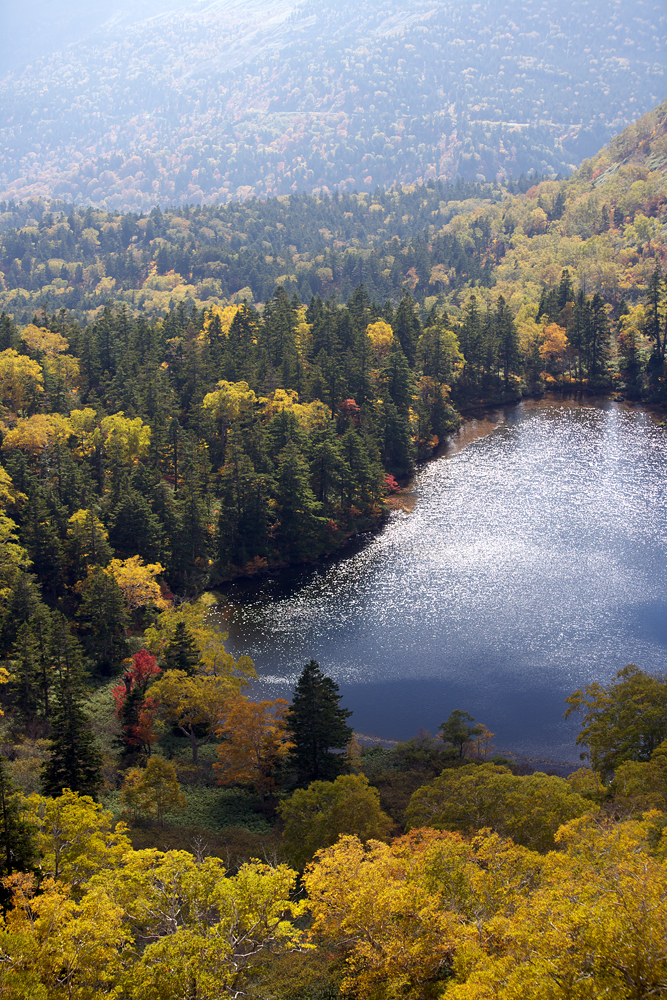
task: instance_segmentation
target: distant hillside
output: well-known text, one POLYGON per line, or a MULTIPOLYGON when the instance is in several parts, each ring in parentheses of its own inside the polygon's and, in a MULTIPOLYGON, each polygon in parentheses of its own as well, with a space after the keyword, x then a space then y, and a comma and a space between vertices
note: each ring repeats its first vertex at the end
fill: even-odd
POLYGON ((291 196, 219 206, 154 210, 147 216, 74 208, 34 199, 16 208, 0 203, 0 306, 23 323, 42 305, 51 311, 65 308, 82 320, 91 320, 108 300, 124 303, 132 310, 159 316, 181 299, 200 308, 209 302, 267 301, 278 283, 307 303, 312 295, 337 295, 344 301, 362 281, 373 300, 397 302, 406 287, 425 308, 445 306, 456 315, 470 287, 489 300, 501 291, 517 314, 526 302, 536 305, 543 286, 551 287, 565 267, 587 292, 599 291, 609 303, 640 299, 658 260, 667 265, 667 106, 666 102, 631 126, 568 180, 501 186, 435 182, 371 195, 291 196))
MULTIPOLYGON (((157 204, 211 203, 300 192, 364 191, 439 178, 491 181, 527 172, 566 173, 664 96, 666 17, 663 5, 652 0, 621 9, 613 0, 547 2, 539 6, 511 0, 470 5, 404 0, 398 9, 392 0, 344 0, 298 5, 288 0, 237 0, 233 3, 195 4, 145 19, 145 5, 119 2, 102 25, 99 5, 90 5, 90 31, 71 31, 77 43, 6 76, 0 88, 0 199, 23 199, 34 195, 115 210, 148 211, 157 204)), ((18 48, 25 43, 20 22, 13 18, 18 48)), ((62 44, 62 29, 52 36, 62 44)))

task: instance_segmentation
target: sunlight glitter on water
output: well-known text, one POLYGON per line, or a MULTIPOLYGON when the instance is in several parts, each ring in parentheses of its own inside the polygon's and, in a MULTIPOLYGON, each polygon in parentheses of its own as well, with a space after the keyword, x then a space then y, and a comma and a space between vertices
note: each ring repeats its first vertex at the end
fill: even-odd
POLYGON ((339 684, 357 729, 403 739, 424 726, 433 732, 454 707, 466 709, 497 733, 496 745, 574 760, 573 737, 577 724, 562 722, 563 698, 581 684, 609 679, 618 668, 632 661, 649 670, 663 669, 667 660, 667 508, 667 436, 649 414, 612 405, 544 403, 515 407, 493 432, 452 457, 433 461, 418 474, 414 486, 418 499, 413 513, 394 512, 385 528, 354 553, 323 565, 227 588, 224 616, 232 652, 246 652, 255 659, 264 692, 285 695, 306 660, 314 657, 339 684))

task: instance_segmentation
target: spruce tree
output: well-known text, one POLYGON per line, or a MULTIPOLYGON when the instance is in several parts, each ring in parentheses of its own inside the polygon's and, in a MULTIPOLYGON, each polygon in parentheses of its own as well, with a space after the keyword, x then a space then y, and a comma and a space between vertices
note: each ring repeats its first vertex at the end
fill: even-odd
POLYGON ((304 668, 296 685, 293 701, 286 717, 286 727, 294 743, 290 756, 297 773, 300 784, 306 785, 315 780, 333 780, 338 775, 347 772, 347 760, 344 754, 331 752, 346 749, 353 734, 345 720, 353 713, 339 706, 340 698, 338 686, 332 679, 324 675, 316 661, 311 660, 304 668))
POLYGON ((176 626, 173 638, 166 647, 164 652, 165 664, 165 669, 172 670, 180 670, 191 676, 195 675, 200 664, 200 657, 195 641, 183 622, 179 622, 176 626))
MULTIPOLYGON (((20 797, 9 776, 5 758, 0 755, 0 874, 5 877, 17 871, 27 871, 34 865, 36 858, 36 850, 33 830, 23 817, 20 797)), ((0 900, 5 901, 0 892, 0 900)))
POLYGON ((56 797, 62 794, 64 788, 95 797, 102 782, 101 772, 102 758, 88 718, 83 708, 83 670, 80 645, 72 635, 65 619, 59 615, 54 615, 51 637, 51 659, 57 675, 57 697, 51 713, 50 756, 42 767, 42 788, 45 795, 56 797))

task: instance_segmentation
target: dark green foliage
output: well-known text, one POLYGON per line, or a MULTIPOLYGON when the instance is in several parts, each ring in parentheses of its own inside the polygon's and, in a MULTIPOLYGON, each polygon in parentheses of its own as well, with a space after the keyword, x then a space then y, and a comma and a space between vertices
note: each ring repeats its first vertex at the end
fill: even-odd
POLYGON ((482 728, 478 725, 473 727, 474 720, 468 713, 460 710, 454 710, 446 721, 439 726, 443 741, 458 749, 459 757, 463 757, 465 745, 474 736, 481 734, 482 728))
POLYGON ((102 758, 88 718, 76 693, 61 692, 54 708, 51 720, 51 743, 50 756, 42 768, 42 790, 45 795, 56 797, 62 794, 63 789, 68 788, 79 793, 96 797, 102 782, 101 768, 102 758))
POLYGON ((338 687, 332 679, 324 675, 316 661, 311 660, 304 668, 297 682, 292 703, 287 716, 287 728, 295 744, 290 756, 300 784, 306 785, 315 780, 331 780, 347 771, 347 762, 344 754, 331 751, 345 749, 351 740, 352 732, 346 721, 352 713, 339 706, 340 698, 338 687))
POLYGON ((275 494, 278 520, 273 531, 273 535, 278 551, 282 557, 290 561, 309 556, 316 544, 315 539, 323 527, 323 520, 319 515, 321 509, 311 489, 308 465, 294 442, 290 440, 278 455, 275 494))
POLYGON ((42 769, 42 786, 44 794, 58 797, 65 788, 95 797, 102 783, 101 769, 102 757, 83 706, 83 685, 84 673, 79 643, 72 635, 65 619, 55 613, 52 620, 50 652, 53 669, 56 677, 55 688, 55 698, 50 717, 50 755, 42 769))
POLYGON ((102 674, 113 674, 127 654, 128 648, 126 634, 128 619, 125 601, 118 585, 113 577, 98 566, 94 566, 80 586, 81 604, 77 613, 82 629, 84 647, 102 674))
POLYGON ((13 672, 12 689, 14 697, 14 704, 26 729, 32 729, 37 721, 44 723, 50 718, 50 694, 53 684, 52 631, 52 619, 48 610, 41 602, 35 609, 29 620, 19 626, 12 652, 13 672))
POLYGON ((200 664, 199 653, 195 641, 183 622, 179 622, 176 627, 173 638, 166 647, 164 653, 165 669, 172 670, 181 670, 191 676, 195 675, 200 664))
MULTIPOLYGON (((5 877, 15 872, 31 871, 37 860, 37 854, 34 831, 23 817, 19 796, 13 786, 8 774, 6 760, 0 755, 0 874, 5 877)), ((3 890, 0 894, 0 900, 7 901, 3 890)))
POLYGON ((148 498, 136 489, 131 488, 123 490, 114 508, 109 529, 109 541, 121 559, 138 554, 147 562, 158 562, 164 557, 165 543, 163 532, 159 519, 152 510, 148 498))

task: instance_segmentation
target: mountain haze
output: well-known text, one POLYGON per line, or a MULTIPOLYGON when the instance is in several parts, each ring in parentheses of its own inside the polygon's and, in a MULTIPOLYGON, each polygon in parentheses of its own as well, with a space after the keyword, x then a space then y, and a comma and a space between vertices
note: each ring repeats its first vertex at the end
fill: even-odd
MULTIPOLYGON (((627 9, 612 0, 525 3, 509 0, 468 5, 420 0, 299 4, 286 0, 237 0, 233 3, 157 4, 120 5, 103 10, 93 3, 79 19, 53 19, 53 51, 43 54, 47 40, 38 29, 33 53, 25 24, 10 16, 17 42, 12 62, 6 48, 0 126, 0 198, 21 199, 34 195, 119 210, 148 210, 157 204, 210 203, 307 191, 366 190, 436 178, 487 181, 531 171, 565 174, 664 97, 666 17, 661 3, 643 0, 627 9), (18 68, 15 61, 29 50, 35 62, 18 68)), ((43 6, 33 0, 38 25, 43 6)))

